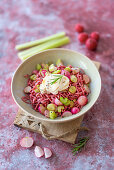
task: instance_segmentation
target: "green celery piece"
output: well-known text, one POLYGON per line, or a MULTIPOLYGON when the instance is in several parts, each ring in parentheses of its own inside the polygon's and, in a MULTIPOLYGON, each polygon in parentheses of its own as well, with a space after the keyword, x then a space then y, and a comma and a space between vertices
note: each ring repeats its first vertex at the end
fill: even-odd
POLYGON ((46 42, 50 40, 51 40, 59 38, 64 37, 66 33, 64 32, 59 32, 61 33, 54 34, 50 36, 48 36, 44 38, 37 40, 22 44, 18 45, 15 47, 17 51, 18 50, 24 50, 24 49, 32 47, 46 42))
POLYGON ((69 37, 62 37, 64 38, 55 39, 57 40, 52 40, 37 46, 30 49, 26 50, 23 52, 18 53, 19 58, 22 60, 28 59, 27 58, 32 56, 33 55, 45 50, 49 49, 56 48, 69 43, 70 41, 69 37))

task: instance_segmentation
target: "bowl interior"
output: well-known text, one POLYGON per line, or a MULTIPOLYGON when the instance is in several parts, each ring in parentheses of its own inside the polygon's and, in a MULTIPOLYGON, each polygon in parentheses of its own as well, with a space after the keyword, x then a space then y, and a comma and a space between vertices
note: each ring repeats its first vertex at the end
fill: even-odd
POLYGON ((97 99, 99 95, 101 87, 101 81, 99 73, 96 67, 91 60, 81 54, 71 50, 61 49, 54 49, 50 50, 47 50, 43 52, 37 54, 29 58, 22 63, 17 69, 14 75, 12 82, 12 94, 16 103, 17 103, 20 108, 31 115, 44 121, 54 122, 56 123, 60 123, 72 120, 77 118, 87 112, 93 105, 97 99), (90 87, 91 91, 90 95, 88 96, 88 100, 89 100, 88 104, 82 108, 82 109, 78 114, 70 116, 71 117, 61 118, 57 118, 53 120, 49 119, 32 109, 31 105, 24 103, 21 99, 22 96, 24 96, 23 90, 25 86, 26 88, 27 83, 27 79, 24 78, 24 75, 29 74, 35 69, 37 63, 41 64, 42 63, 46 63, 50 62, 52 63, 56 63, 57 59, 59 59, 59 58, 63 61, 65 65, 71 65, 74 67, 80 67, 89 75, 91 79, 91 83, 90 87))

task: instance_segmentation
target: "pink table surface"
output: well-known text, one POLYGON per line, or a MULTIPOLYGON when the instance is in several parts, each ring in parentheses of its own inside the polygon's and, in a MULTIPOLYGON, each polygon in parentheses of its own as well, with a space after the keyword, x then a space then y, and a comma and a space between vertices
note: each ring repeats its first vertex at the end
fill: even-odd
MULTIPOLYGON (((69 0, 27 0, 29 1, 21 0, 5 0, 0 2, 0 115, 0 170, 4 169, 13 170, 43 170, 47 169, 54 170, 94 170, 113 170, 113 151, 112 153, 113 145, 112 141, 113 131, 112 127, 113 123, 114 97, 114 59, 113 47, 114 45, 114 1, 112 0, 69 0), (22 62, 18 59, 17 54, 14 48, 16 44, 22 43, 49 35, 61 31, 66 31, 71 38, 71 43, 64 48, 76 50, 86 55, 90 58, 101 62, 100 74, 102 79, 102 88, 100 96, 93 108, 86 114, 83 123, 86 126, 91 129, 88 134, 90 138, 85 150, 75 156, 72 155, 71 151, 72 145, 58 140, 48 141, 42 138, 41 135, 35 133, 31 133, 25 130, 15 127, 13 123, 15 117, 18 109, 12 98, 10 89, 11 79, 17 66, 22 62), (89 33, 93 31, 99 31, 101 38, 96 52, 91 52, 86 49, 84 45, 81 45, 77 40, 77 35, 74 30, 74 25, 79 22, 85 26, 85 30, 89 33), (53 157, 49 159, 35 157, 34 152, 34 146, 29 149, 23 149, 19 143, 20 139, 26 136, 32 136, 36 145, 48 147, 52 149, 53 153, 53 157)), ((88 135, 81 132, 79 136, 88 135)))

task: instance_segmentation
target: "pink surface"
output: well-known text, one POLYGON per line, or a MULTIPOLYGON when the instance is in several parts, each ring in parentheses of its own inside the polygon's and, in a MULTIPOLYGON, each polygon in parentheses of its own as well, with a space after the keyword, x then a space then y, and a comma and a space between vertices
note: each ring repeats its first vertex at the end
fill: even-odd
MULTIPOLYGON (((0 122, 0 169, 19 170, 41 169, 42 170, 49 169, 56 170, 63 169, 88 170, 92 169, 97 170, 112 170, 113 166, 112 139, 113 131, 112 127, 113 123, 113 117, 112 117, 114 106, 114 66, 113 58, 114 32, 114 1, 110 0, 111 1, 106 0, 102 1, 96 0, 90 1, 92 0, 56 0, 58 1, 50 0, 30 0, 26 1, 22 0, 17 1, 13 0, 9 1, 5 0, 0 2, 0 113, 1 111, 0 122), (13 122, 18 108, 11 97, 10 85, 12 76, 16 68, 21 62, 18 58, 15 50, 14 49, 15 45, 21 43, 40 38, 60 31, 66 31, 71 38, 71 44, 65 47, 71 49, 76 50, 86 55, 90 58, 101 62, 101 68, 100 72, 102 80, 102 89, 100 97, 92 109, 86 115, 82 124, 90 128, 89 134, 90 138, 85 150, 75 156, 72 155, 71 150, 72 146, 70 144, 60 141, 55 140, 53 141, 48 141, 42 138, 39 134, 31 133, 25 130, 14 127, 13 122), (88 33, 92 31, 99 31, 101 38, 96 52, 90 52, 82 45, 77 40, 77 35, 74 31, 74 25, 79 22, 83 23, 88 33), (27 149, 22 148, 19 143, 21 138, 26 136, 32 136, 36 144, 42 147, 48 147, 52 149, 53 153, 53 157, 49 159, 35 157, 34 152, 34 147, 27 149)), ((79 135, 82 136, 87 135, 84 133, 79 135)))

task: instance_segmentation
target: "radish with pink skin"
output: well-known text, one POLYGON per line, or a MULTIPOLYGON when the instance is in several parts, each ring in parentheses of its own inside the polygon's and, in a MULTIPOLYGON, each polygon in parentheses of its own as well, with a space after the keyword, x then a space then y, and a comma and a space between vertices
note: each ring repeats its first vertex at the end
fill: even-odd
POLYGON ((83 106, 87 104, 88 100, 86 96, 80 96, 77 101, 79 105, 83 106))
POLYGON ((62 117, 68 117, 72 115, 73 114, 69 111, 65 111, 62 115, 62 117))
POLYGON ((25 137, 21 139, 20 144, 22 147, 29 148, 33 145, 33 141, 32 137, 25 137))
POLYGON ((88 77, 85 73, 83 76, 84 83, 87 84, 91 81, 90 80, 89 75, 88 77))
POLYGON ((44 78, 46 75, 47 70, 42 70, 41 73, 41 74, 44 78))
POLYGON ((34 70, 33 69, 32 74, 37 74, 38 72, 38 70, 34 70))
POLYGON ((62 69, 61 74, 64 75, 70 79, 70 73, 68 71, 64 70, 63 71, 62 69))
POLYGON ((87 93, 90 93, 90 90, 88 86, 86 85, 84 85, 84 88, 87 93))
POLYGON ((28 86, 24 88, 24 92, 26 93, 30 93, 31 88, 32 87, 28 86))
POLYGON ((39 158, 43 156, 44 154, 44 152, 42 148, 38 146, 36 146, 34 151, 37 158, 38 157, 39 158))
POLYGON ((45 147, 44 146, 44 150, 45 158, 50 158, 52 155, 52 153, 50 149, 45 147))
POLYGON ((44 115, 44 113, 46 109, 41 103, 40 106, 38 108, 39 112, 44 115))
POLYGON ((45 110, 44 113, 44 114, 48 119, 50 117, 49 112, 49 110, 45 110))
POLYGON ((54 103, 59 106, 64 105, 59 101, 61 100, 59 100, 56 98, 55 97, 54 103))
POLYGON ((78 107, 73 107, 71 110, 72 114, 75 114, 79 112, 80 111, 78 107))

